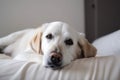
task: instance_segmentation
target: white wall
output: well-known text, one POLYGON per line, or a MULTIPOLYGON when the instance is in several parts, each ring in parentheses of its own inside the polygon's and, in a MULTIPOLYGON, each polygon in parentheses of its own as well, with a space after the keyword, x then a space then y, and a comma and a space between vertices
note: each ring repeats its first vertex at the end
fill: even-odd
POLYGON ((78 31, 83 32, 84 32, 84 0, 0 0, 0 37, 3 36, 4 36, 12 32, 27 28, 33 27, 37 27, 43 23, 47 22, 56 21, 63 21, 68 23, 78 31))

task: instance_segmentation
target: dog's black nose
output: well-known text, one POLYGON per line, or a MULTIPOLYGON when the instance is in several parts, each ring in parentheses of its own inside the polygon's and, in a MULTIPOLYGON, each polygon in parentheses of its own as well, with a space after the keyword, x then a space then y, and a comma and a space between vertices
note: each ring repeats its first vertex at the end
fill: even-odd
POLYGON ((57 68, 61 66, 62 64, 62 55, 58 53, 51 53, 49 62, 48 63, 49 67, 53 68, 57 68))
POLYGON ((57 55, 58 54, 53 54, 50 59, 51 59, 51 62, 56 65, 60 62, 61 62, 61 56, 57 55))

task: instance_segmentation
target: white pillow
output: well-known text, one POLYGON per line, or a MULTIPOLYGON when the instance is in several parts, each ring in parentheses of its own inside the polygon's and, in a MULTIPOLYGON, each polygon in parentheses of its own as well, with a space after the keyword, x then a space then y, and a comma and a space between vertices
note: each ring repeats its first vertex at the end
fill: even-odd
POLYGON ((112 33, 102 37, 94 41, 93 44, 97 49, 97 56, 104 56, 113 55, 120 54, 120 30, 116 31, 112 33))

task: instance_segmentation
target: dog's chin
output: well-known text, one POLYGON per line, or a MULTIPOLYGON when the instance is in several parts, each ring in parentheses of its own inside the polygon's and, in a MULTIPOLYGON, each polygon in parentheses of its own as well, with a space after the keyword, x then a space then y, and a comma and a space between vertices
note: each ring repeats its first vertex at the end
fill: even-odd
POLYGON ((62 64, 56 65, 53 64, 49 62, 46 63, 48 64, 44 66, 47 68, 51 68, 49 69, 57 70, 62 68, 62 64))
POLYGON ((59 66, 47 65, 45 65, 45 68, 49 68, 55 70, 59 70, 70 64, 70 63, 66 64, 63 64, 59 66))
POLYGON ((48 66, 48 65, 44 67, 49 68, 54 70, 58 70, 63 68, 63 66, 56 67, 52 66, 48 66))
POLYGON ((58 65, 51 64, 50 62, 47 62, 47 64, 43 66, 46 68, 49 68, 55 70, 59 70, 59 69, 63 68, 63 64, 62 63, 58 65))
POLYGON ((65 67, 71 63, 72 62, 66 62, 66 63, 62 60, 61 64, 59 65, 54 65, 48 62, 48 61, 44 64, 42 65, 46 68, 49 68, 53 70, 59 70, 65 67))

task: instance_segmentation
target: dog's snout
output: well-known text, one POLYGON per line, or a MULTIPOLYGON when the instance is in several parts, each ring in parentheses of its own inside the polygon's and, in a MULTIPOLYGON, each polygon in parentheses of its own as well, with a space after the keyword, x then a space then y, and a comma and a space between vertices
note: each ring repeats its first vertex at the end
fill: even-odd
POLYGON ((61 62, 62 58, 62 57, 59 53, 57 54, 58 53, 53 53, 52 55, 51 53, 50 59, 52 63, 56 65, 60 62, 61 62))
POLYGON ((61 53, 53 52, 52 52, 49 57, 48 63, 49 67, 54 68, 52 69, 59 68, 60 68, 62 64, 62 57, 61 53))

